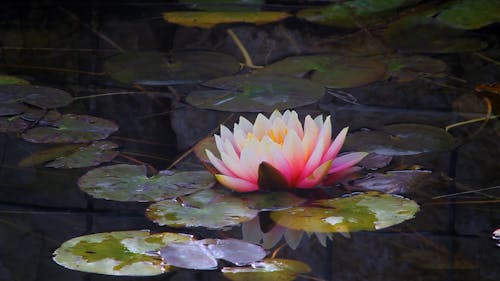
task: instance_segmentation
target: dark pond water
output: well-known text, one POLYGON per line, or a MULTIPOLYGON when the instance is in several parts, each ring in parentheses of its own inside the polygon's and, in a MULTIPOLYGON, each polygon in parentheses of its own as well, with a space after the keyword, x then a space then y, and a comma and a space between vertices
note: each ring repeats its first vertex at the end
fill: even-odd
MULTIPOLYGON (((142 3, 129 1, 102 4, 92 1, 69 4, 49 1, 26 4, 12 1, 1 10, 0 29, 0 281, 85 280, 230 280, 366 280, 500 280, 500 249, 491 234, 500 227, 500 166, 499 85, 500 38, 498 32, 499 1, 412 1, 344 1, 336 6, 326 6, 337 1, 171 1, 142 3), (260 111, 269 116, 274 109, 295 109, 301 120, 307 115, 331 115, 334 135, 348 125, 349 133, 343 151, 374 151, 355 174, 321 188, 271 196, 271 207, 282 206, 274 211, 263 198, 250 199, 217 186, 218 198, 201 193, 208 206, 220 206, 219 211, 208 211, 190 224, 184 221, 160 227, 150 202, 182 195, 153 194, 153 181, 167 181, 162 173, 148 181, 145 177, 167 169, 190 171, 205 169, 190 149, 199 141, 218 132, 221 122, 231 129, 241 114, 253 122, 260 111), (262 244, 268 257, 304 262, 282 273, 241 276, 222 275, 221 267, 235 265, 222 259, 214 270, 177 269, 155 276, 117 276, 70 270, 53 261, 53 252, 71 238, 98 233, 147 229, 154 233, 170 232, 191 234, 196 238, 241 239, 262 244), (173 23, 183 15, 162 13, 195 9, 222 10, 214 19, 267 19, 259 22, 209 24, 215 16, 203 14, 173 23), (79 179, 93 168, 88 163, 104 166, 123 164, 137 165, 134 171, 120 172, 97 170, 106 176, 79 179), (69 159, 54 159, 77 152, 99 138, 112 143, 95 143, 99 161, 88 151, 69 159), (103 194, 112 177, 131 192, 103 194), (24 80, 17 82, 52 88, 3 85, 13 76, 24 80), (235 5, 217 5, 213 2, 243 2, 235 5), (350 193, 375 189, 383 193, 350 193), (226 214, 237 209, 246 215, 226 214), (229 218, 238 220, 229 226, 229 218)), ((133 264, 133 252, 88 245, 70 252, 86 265, 118 256, 133 264)), ((191 197, 158 202, 204 211, 206 206, 191 197)), ((183 248, 174 257, 186 255, 192 267, 204 261, 183 248)), ((186 214, 168 213, 164 220, 189 220, 194 211, 186 214)), ((229 251, 239 248, 236 259, 255 251, 230 244, 229 251)), ((202 182, 191 173, 178 182, 202 182)), ((147 253, 159 264, 158 247, 147 253)))

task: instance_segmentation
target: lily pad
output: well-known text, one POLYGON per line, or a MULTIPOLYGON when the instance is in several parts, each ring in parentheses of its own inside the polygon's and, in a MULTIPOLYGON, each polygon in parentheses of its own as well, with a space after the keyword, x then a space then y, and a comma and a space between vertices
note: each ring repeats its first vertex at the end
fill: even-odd
POLYGON ((300 205, 308 200, 297 196, 291 193, 287 192, 266 192, 264 193, 256 193, 246 194, 240 195, 240 198, 246 200, 249 207, 256 210, 265 211, 280 210, 289 208, 300 205))
POLYGON ((23 159, 19 162, 18 166, 23 167, 30 167, 38 165, 72 153, 79 148, 85 146, 82 144, 69 144, 65 145, 51 148, 36 152, 23 159))
POLYGON ((64 91, 57 89, 49 87, 28 85, 0 85, 0 95, 7 95, 12 97, 9 102, 12 103, 24 103, 38 107, 44 109, 49 109, 61 107, 65 106, 69 104, 73 101, 73 97, 68 93, 64 91))
POLYGON ((455 142, 454 138, 447 132, 443 129, 433 126, 418 124, 396 124, 382 127, 380 130, 368 131, 360 131, 348 135, 346 142, 346 146, 352 150, 373 152, 384 155, 413 155, 427 152, 446 151, 452 148, 455 142))
POLYGON ((114 56, 104 62, 104 66, 105 72, 109 74, 111 78, 125 84, 133 84, 133 83, 150 86, 160 86, 197 83, 216 78, 237 73, 240 69, 240 65, 238 61, 232 57, 223 53, 207 51, 179 51, 166 54, 155 52, 130 52, 114 56))
POLYGON ((119 146, 113 142, 103 141, 98 141, 86 146, 80 147, 73 151, 71 154, 63 156, 58 157, 53 161, 50 162, 45 165, 46 167, 59 168, 78 168, 96 166, 100 165, 101 163, 108 162, 114 159, 120 152, 114 150, 119 146))
POLYGON ((348 88, 360 86, 383 79, 384 79, 386 71, 386 65, 377 58, 373 59, 370 57, 350 57, 332 54, 326 54, 322 55, 300 56, 289 57, 269 65, 255 72, 261 75, 284 75, 301 76, 305 75, 309 76, 312 81, 331 88, 348 88))
POLYGON ((251 23, 259 25, 279 21, 290 16, 290 14, 286 12, 272 11, 211 11, 207 12, 199 11, 176 11, 172 12, 167 12, 162 14, 165 21, 179 25, 191 27, 210 28, 218 24, 227 23, 251 23))
POLYGON ((0 133, 18 133, 23 131, 27 129, 30 125, 30 123, 22 119, 17 116, 13 117, 0 117, 0 133))
POLYGON ((213 229, 217 229, 227 226, 233 226, 252 219, 257 215, 258 211, 249 208, 243 200, 235 197, 217 192, 213 190, 205 190, 183 197, 177 200, 166 200, 154 203, 146 210, 146 216, 154 222, 160 225, 166 225, 174 227, 205 227, 213 229))
POLYGON ((211 174, 205 171, 160 171, 158 174, 151 177, 147 177, 147 170, 145 166, 121 164, 97 168, 88 172, 79 179, 78 184, 81 189, 85 192, 96 198, 119 201, 126 201, 149 202, 162 200, 168 198, 172 198, 192 193, 202 189, 210 188, 215 184, 215 180, 211 174))
POLYGON ((295 280, 298 274, 310 273, 311 269, 307 264, 299 261, 287 259, 265 259, 265 260, 252 263, 250 266, 244 267, 224 267, 222 270, 224 276, 233 281, 251 281, 255 280, 266 281, 290 281, 295 280))
POLYGON ((312 104, 318 100, 323 96, 325 91, 324 87, 319 84, 303 79, 287 76, 265 75, 256 75, 248 74, 244 75, 230 76, 208 81, 204 85, 210 87, 216 88, 220 90, 207 90, 193 91, 187 96, 186 101, 196 107, 216 110, 236 112, 271 112, 275 110, 280 110, 312 104))
POLYGON ((23 134, 22 136, 24 140, 36 143, 83 143, 106 138, 113 133, 118 130, 118 126, 112 121, 92 116, 85 115, 65 114, 60 119, 43 125, 49 125, 47 126, 41 126, 30 129, 23 134))
POLYGON ((280 211, 273 211, 270 215, 272 220, 278 224, 291 229, 302 230, 309 232, 346 232, 377 230, 391 226, 412 218, 419 209, 418 204, 411 200, 398 196, 376 192, 368 192, 361 194, 357 194, 347 197, 313 201, 311 207, 297 207, 280 211))
POLYGON ((30 82, 21 78, 19 78, 15 76, 0 74, 0 85, 26 85, 30 84, 30 82))
POLYGON ((360 179, 353 180, 348 183, 347 187, 351 190, 368 191, 373 190, 393 194, 403 194, 415 189, 419 185, 426 181, 431 173, 431 171, 425 170, 402 170, 398 171, 391 171, 384 173, 376 173, 370 174, 360 179))
POLYGON ((218 266, 217 259, 222 259, 238 265, 245 265, 263 259, 266 253, 262 247, 251 243, 235 239, 206 239, 202 240, 192 241, 181 243, 172 243, 160 250, 160 254, 165 263, 178 267, 192 269, 214 269, 218 266))
POLYGON ((21 104, 17 103, 0 103, 0 116, 10 116, 19 114, 23 112, 24 108, 25 107, 21 104))
POLYGON ((449 7, 440 12, 436 17, 440 21, 453 27, 467 30, 472 29, 477 29, 500 21, 500 1, 482 0, 456 0, 451 3, 449 7))
POLYGON ((441 75, 445 73, 447 66, 443 61, 423 56, 392 56, 385 59, 388 67, 387 70, 387 77, 395 78, 399 82, 407 82, 412 81, 418 78, 433 75, 441 75))
POLYGON ((53 110, 49 110, 39 109, 35 107, 25 105, 23 111, 23 112, 20 117, 25 120, 31 122, 38 122, 41 124, 49 124, 61 118, 62 114, 58 111, 54 109, 53 110))
POLYGON ((375 153, 371 152, 373 153, 370 153, 361 160, 358 164, 360 166, 366 169, 371 170, 376 170, 388 166, 392 160, 393 157, 389 155, 383 155, 375 153))
POLYGON ((144 276, 158 275, 163 273, 169 271, 170 265, 162 264, 161 260, 151 253, 157 251, 171 243, 192 241, 192 236, 184 234, 170 233, 166 232, 164 233, 152 234, 147 230, 142 230, 138 231, 123 231, 103 233, 99 233, 73 238, 63 243, 54 253, 54 261, 64 267, 75 270, 94 273, 113 275, 144 276))

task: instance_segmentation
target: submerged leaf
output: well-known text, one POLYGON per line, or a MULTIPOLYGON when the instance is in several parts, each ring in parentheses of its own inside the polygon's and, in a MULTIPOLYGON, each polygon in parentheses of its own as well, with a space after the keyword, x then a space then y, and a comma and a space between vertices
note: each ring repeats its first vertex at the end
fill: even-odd
POLYGON ((88 172, 78 180, 78 185, 83 191, 97 198, 119 201, 133 201, 144 202, 157 201, 168 198, 172 198, 192 193, 202 189, 210 188, 215 184, 215 180, 211 174, 205 171, 163 171, 151 177, 147 177, 147 171, 145 166, 141 166, 122 164, 109 166, 94 169, 88 172))
POLYGON ((82 144, 69 144, 66 145, 54 147, 40 151, 38 151, 21 160, 18 165, 21 167, 30 167, 38 165, 55 159, 61 157, 63 157, 72 153, 79 148, 86 146, 82 144))
POLYGON ((228 23, 243 23, 264 24, 279 21, 290 16, 287 12, 269 11, 221 11, 206 12, 194 11, 177 11, 173 12, 169 12, 163 13, 163 18, 168 22, 190 27, 211 28, 217 24, 228 23))
MULTIPOLYGON (((57 108, 65 106, 69 104, 73 101, 73 97, 68 93, 64 91, 58 89, 47 87, 42 86, 24 85, 0 85, 0 95, 4 96, 6 95, 11 97, 8 103, 24 103, 45 109, 57 108)), ((2 98, 1 102, 7 102, 2 98)))
POLYGON ((295 279, 297 275, 310 272, 311 268, 306 264, 300 261, 285 259, 265 259, 265 260, 253 263, 249 266, 245 267, 224 267, 222 270, 224 276, 233 281, 251 281, 255 280, 266 281, 290 281, 295 279))

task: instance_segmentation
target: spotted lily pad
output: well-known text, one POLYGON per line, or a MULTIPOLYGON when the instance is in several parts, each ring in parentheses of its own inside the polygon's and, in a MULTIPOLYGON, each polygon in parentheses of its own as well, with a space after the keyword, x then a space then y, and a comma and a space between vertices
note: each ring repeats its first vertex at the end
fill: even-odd
POLYGON ((115 80, 125 84, 138 84, 152 86, 159 86, 196 83, 236 73, 240 70, 240 65, 238 61, 232 57, 223 53, 207 51, 182 51, 165 54, 154 52, 130 52, 114 56, 105 61, 104 68, 106 72, 115 80))
POLYGON ((298 56, 290 57, 267 66, 256 72, 262 75, 286 75, 301 76, 305 75, 309 76, 312 81, 331 88, 348 88, 360 86, 383 79, 386 72, 386 65, 377 58, 373 59, 369 57, 350 57, 332 54, 326 54, 322 55, 298 56))
POLYGON ((440 21, 456 28, 467 29, 477 29, 500 21, 500 1, 482 0, 457 0, 452 2, 449 6, 438 14, 436 18, 440 21))
POLYGON ((19 78, 15 76, 0 74, 0 85, 26 85, 30 84, 30 82, 21 78, 19 78))
MULTIPOLYGON (((0 85, 0 95, 11 97, 8 101, 10 103, 24 103, 45 109, 57 108, 65 106, 69 104, 73 101, 73 97, 68 93, 64 91, 50 87, 27 85, 0 85)), ((2 99, 2 103, 7 101, 2 99)))
POLYGON ((121 164, 97 168, 90 171, 80 178, 78 182, 79 187, 85 192, 97 198, 119 201, 131 201, 144 202, 157 201, 168 198, 172 198, 192 193, 202 189, 210 188, 215 184, 215 180, 211 174, 205 171, 160 171, 158 174, 151 177, 147 177, 147 170, 145 166, 121 164))
POLYGON ((113 133, 118 130, 118 126, 112 121, 92 116, 85 115, 65 114, 58 120, 44 124, 45 126, 41 126, 30 129, 23 134, 22 136, 24 140, 37 143, 83 143, 106 138, 113 133))
POLYGON ((319 84, 303 79, 286 76, 245 74, 245 75, 230 76, 208 81, 203 85, 215 88, 219 90, 203 90, 191 92, 186 99, 191 105, 201 108, 225 111, 240 112, 271 112, 275 110, 280 110, 312 104, 321 98, 325 92, 324 87, 319 84))
POLYGON ((407 193, 426 181, 431 173, 431 171, 425 170, 401 170, 399 171, 391 171, 384 173, 372 173, 360 179, 357 179, 349 182, 347 186, 350 190, 354 190, 367 191, 372 190, 394 194, 402 194, 407 193))
POLYGON ((299 261, 286 259, 265 259, 265 260, 252 263, 250 266, 244 267, 224 267, 222 270, 224 276, 233 281, 251 281, 255 280, 266 281, 273 281, 277 280, 282 281, 290 281, 295 280, 298 274, 310 273, 311 269, 307 264, 299 261))
POLYGON ((120 153, 114 150, 119 146, 114 143, 106 141, 97 141, 87 146, 83 146, 76 149, 71 154, 59 157, 45 165, 46 167, 59 168, 78 168, 96 166, 102 163, 111 161, 120 153))
POLYGON ((165 263, 178 267, 192 269, 214 269, 218 266, 217 259, 222 259, 238 265, 245 265, 263 259, 266 253, 262 247, 251 243, 235 239, 206 239, 179 243, 172 243, 161 249, 160 254, 165 263))
POLYGON ((146 276, 158 275, 163 273, 169 271, 170 266, 162 263, 160 259, 151 253, 157 251, 171 243, 192 241, 191 235, 172 233, 164 233, 152 234, 147 230, 141 230, 139 231, 123 231, 103 233, 99 233, 73 238, 63 243, 54 253, 54 261, 64 267, 75 270, 94 273, 113 275, 146 276))
POLYGON ((309 232, 351 232, 365 230, 377 230, 391 226, 412 218, 419 209, 418 203, 402 197, 376 192, 368 192, 361 194, 357 194, 347 197, 313 201, 310 207, 297 207, 279 211, 273 211, 270 215, 272 220, 278 224, 291 229, 302 230, 309 232))
POLYGON ((146 214, 149 219, 160 225, 166 225, 174 227, 205 227, 213 229, 221 228, 227 226, 233 226, 252 219, 257 215, 258 211, 248 208, 245 202, 241 199, 225 194, 219 193, 213 190, 204 190, 188 196, 182 197, 177 200, 166 200, 154 203, 147 209, 146 214))
POLYGON ((164 20, 168 22, 190 27, 211 28, 217 24, 228 23, 251 23, 259 25, 282 20, 290 16, 290 14, 286 12, 272 11, 211 11, 207 12, 197 11, 175 11, 173 12, 169 12, 163 13, 164 20))
POLYGON ((384 155, 412 155, 426 152, 443 151, 451 149, 455 142, 453 137, 443 129, 427 125, 417 124, 396 124, 382 127, 380 130, 368 131, 361 131, 348 135, 346 142, 346 146, 352 150, 373 152, 384 155))
POLYGON ((260 193, 256 193, 246 194, 240 195, 240 198, 246 200, 249 207, 257 210, 264 211, 278 210, 285 209, 300 205, 306 201, 306 199, 297 196, 291 193, 287 192, 262 192, 260 193))

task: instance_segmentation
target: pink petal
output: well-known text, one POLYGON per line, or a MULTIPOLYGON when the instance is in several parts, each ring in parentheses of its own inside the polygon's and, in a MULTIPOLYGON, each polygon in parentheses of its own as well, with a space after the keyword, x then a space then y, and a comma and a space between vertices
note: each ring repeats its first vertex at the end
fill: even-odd
POLYGON ((235 176, 234 173, 229 170, 222 161, 215 156, 210 150, 206 149, 205 148, 205 152, 211 163, 221 174, 232 176, 235 176))
POLYGON ((327 161, 335 158, 342 147, 346 138, 347 133, 349 128, 345 126, 341 131, 336 137, 334 141, 333 141, 328 150, 323 156, 321 162, 327 161))
POLYGON ((303 178, 310 174, 314 170, 322 163, 321 161, 327 147, 328 147, 331 137, 331 125, 330 116, 327 117, 322 127, 318 137, 317 142, 313 151, 311 155, 307 161, 301 174, 300 178, 303 178))
POLYGON ((311 174, 300 181, 297 185, 298 188, 311 188, 317 186, 323 179, 328 173, 329 170, 332 164, 331 160, 324 163, 320 166, 311 174))
POLYGON ((291 185, 293 186, 295 182, 299 176, 305 164, 304 154, 303 153, 301 140, 295 131, 290 131, 286 136, 282 148, 283 153, 289 164, 291 169, 291 185))
POLYGON ((265 162, 267 162, 276 169, 284 176, 287 181, 288 185, 290 185, 292 177, 292 170, 289 164, 283 153, 280 145, 274 142, 267 136, 262 140, 263 147, 267 150, 263 151, 267 155, 272 156, 265 162))
POLYGON ((363 152, 356 152, 352 153, 349 153, 341 156, 333 160, 331 168, 328 173, 330 174, 333 173, 341 171, 351 167, 355 165, 363 159, 369 153, 363 152))
POLYGON ((241 153, 240 157, 240 161, 241 165, 245 165, 250 173, 251 177, 249 180, 256 183, 258 179, 258 168, 260 164, 262 161, 259 156, 260 154, 258 150, 253 143, 250 143, 244 147, 241 153))
POLYGON ((235 143, 239 152, 241 153, 241 149, 242 150, 246 140, 247 140, 247 135, 248 133, 243 130, 238 124, 235 124, 234 127, 233 131, 234 135, 235 143))
POLYGON ((320 131, 318 127, 311 117, 309 115, 305 118, 304 135, 302 142, 305 160, 309 158, 314 148, 317 141, 317 137, 320 131))
POLYGON ((216 177, 216 179, 223 185, 229 188, 239 192, 248 192, 258 190, 258 188, 257 184, 238 178, 236 178, 219 174, 218 174, 214 176, 216 177))
POLYGON ((222 151, 220 151, 221 159, 222 161, 225 165, 235 176, 236 177, 244 179, 249 181, 253 178, 251 173, 246 166, 241 165, 240 159, 231 157, 230 155, 222 151))

